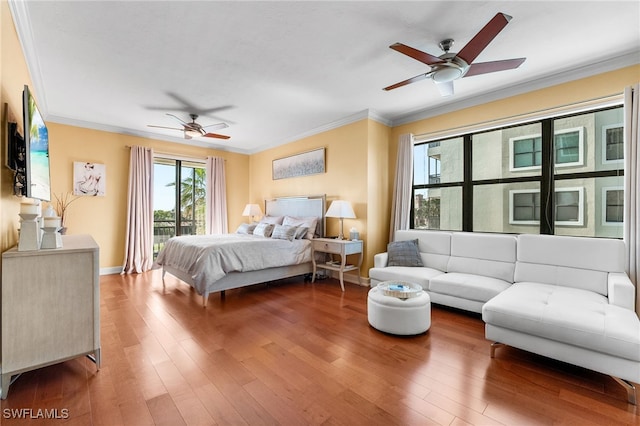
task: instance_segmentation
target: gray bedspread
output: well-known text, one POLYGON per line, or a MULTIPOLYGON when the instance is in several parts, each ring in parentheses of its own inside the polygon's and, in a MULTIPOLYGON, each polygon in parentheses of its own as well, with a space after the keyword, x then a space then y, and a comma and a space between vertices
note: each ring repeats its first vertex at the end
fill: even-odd
POLYGON ((157 266, 166 265, 185 272, 192 277, 193 285, 200 294, 207 293, 207 285, 220 279, 230 272, 243 272, 304 263, 311 261, 311 241, 306 239, 289 241, 280 239, 274 239, 242 234, 220 234, 214 235, 179 236, 169 239, 159 254, 155 262, 157 266))

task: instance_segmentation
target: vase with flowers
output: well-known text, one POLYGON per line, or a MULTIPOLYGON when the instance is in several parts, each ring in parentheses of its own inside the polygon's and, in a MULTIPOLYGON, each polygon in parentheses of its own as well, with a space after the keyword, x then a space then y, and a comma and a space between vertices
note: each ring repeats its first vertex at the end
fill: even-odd
POLYGON ((70 193, 61 193, 60 195, 54 194, 55 202, 55 209, 57 214, 61 219, 61 226, 62 228, 60 232, 62 234, 66 234, 66 225, 67 211, 69 206, 80 197, 72 197, 70 193))

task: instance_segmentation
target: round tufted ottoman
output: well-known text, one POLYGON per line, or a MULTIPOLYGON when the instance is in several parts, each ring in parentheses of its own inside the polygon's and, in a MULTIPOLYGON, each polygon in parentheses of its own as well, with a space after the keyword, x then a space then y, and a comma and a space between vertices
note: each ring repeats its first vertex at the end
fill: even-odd
POLYGON ((414 335, 424 333, 429 329, 431 321, 430 314, 430 298, 427 292, 423 291, 419 292, 417 296, 404 299, 385 295, 382 285, 386 283, 380 283, 379 285, 371 289, 368 294, 368 321, 370 325, 378 330, 392 334, 399 335, 414 335))

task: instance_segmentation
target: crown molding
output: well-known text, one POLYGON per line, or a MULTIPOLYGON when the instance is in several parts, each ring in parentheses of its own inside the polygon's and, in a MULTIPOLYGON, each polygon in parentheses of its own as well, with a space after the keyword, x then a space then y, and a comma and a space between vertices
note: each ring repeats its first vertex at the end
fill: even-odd
POLYGON ((309 137, 335 129, 342 127, 346 125, 360 121, 364 119, 369 119, 390 127, 392 126, 392 121, 388 119, 371 109, 366 109, 350 115, 338 120, 333 121, 310 130, 282 140, 272 144, 265 144, 251 151, 251 154, 257 153, 265 150, 297 141, 309 137))
POLYGON ((633 50, 624 54, 579 67, 566 70, 516 85, 478 95, 440 106, 420 110, 392 119, 392 127, 426 119, 467 108, 549 87, 631 66, 640 64, 640 50, 633 50))
POLYGON ((39 108, 46 120, 48 113, 48 105, 42 77, 41 68, 39 63, 37 50, 33 41, 33 33, 32 29, 26 1, 12 0, 8 0, 8 4, 25 59, 28 71, 35 90, 35 96, 39 108))
POLYGON ((246 150, 236 149, 232 146, 221 145, 211 142, 207 139, 198 138, 188 139, 163 135, 154 133, 119 127, 104 124, 73 119, 65 117, 50 115, 47 119, 48 122, 95 130, 125 135, 133 136, 148 139, 176 143, 191 146, 195 146, 222 151, 244 154, 251 154, 246 150))

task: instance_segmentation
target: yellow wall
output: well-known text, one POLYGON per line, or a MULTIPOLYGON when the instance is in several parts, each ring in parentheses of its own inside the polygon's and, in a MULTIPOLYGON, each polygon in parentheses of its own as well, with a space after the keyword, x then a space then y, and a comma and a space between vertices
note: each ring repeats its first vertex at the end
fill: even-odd
MULTIPOLYGON (((377 180, 384 181, 385 185, 381 186, 374 184, 375 188, 371 188, 371 168, 375 166, 377 174, 387 175, 385 169, 377 170, 386 155, 386 147, 388 139, 388 127, 369 119, 363 119, 356 122, 252 155, 250 161, 251 166, 250 189, 251 202, 263 205, 263 200, 276 197, 307 195, 327 195, 327 207, 336 199, 351 201, 357 219, 344 219, 344 231, 347 235, 352 227, 356 228, 365 243, 365 255, 360 274, 367 276, 374 254, 382 249, 378 243, 377 230, 380 211, 385 209, 378 203, 385 200, 386 178, 378 175, 377 180), (316 175, 276 180, 272 180, 272 160, 311 150, 325 147, 325 173, 316 175), (369 217, 372 213, 374 221, 369 217)), ((339 231, 339 219, 327 218, 327 235, 337 235, 339 231)))

